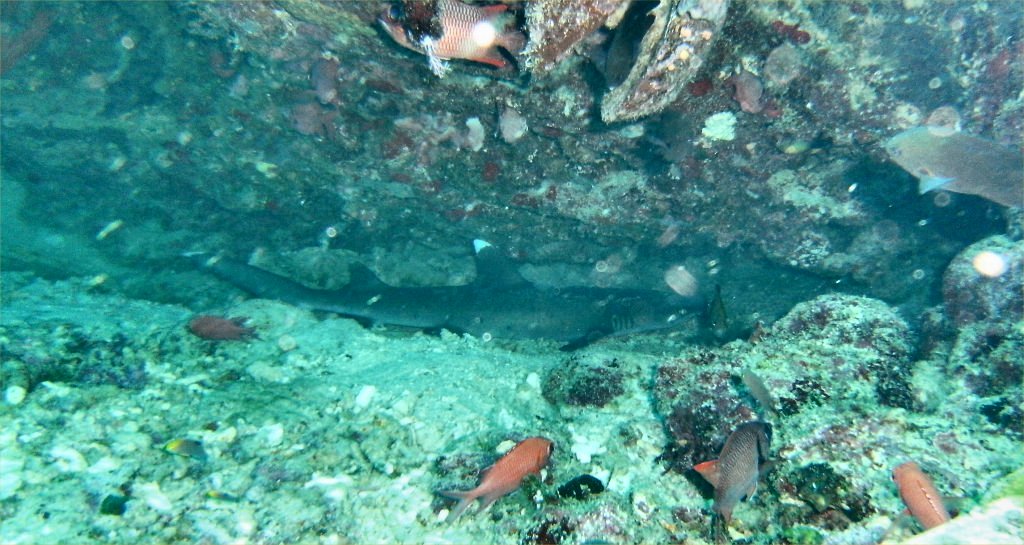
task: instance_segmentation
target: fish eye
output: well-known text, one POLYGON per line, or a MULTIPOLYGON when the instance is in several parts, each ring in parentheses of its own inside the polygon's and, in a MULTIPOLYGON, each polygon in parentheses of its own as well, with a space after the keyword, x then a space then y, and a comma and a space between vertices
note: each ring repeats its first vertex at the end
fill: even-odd
POLYGON ((390 19, 396 20, 400 20, 404 15, 402 7, 400 3, 395 3, 390 6, 387 14, 390 19))

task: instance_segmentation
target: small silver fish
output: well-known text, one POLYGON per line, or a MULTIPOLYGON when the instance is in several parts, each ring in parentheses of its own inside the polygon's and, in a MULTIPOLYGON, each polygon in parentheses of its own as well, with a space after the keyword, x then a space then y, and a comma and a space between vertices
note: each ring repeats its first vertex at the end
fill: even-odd
POLYGON ((1005 206, 1024 207, 1024 159, 1019 150, 1008 149, 994 142, 970 135, 934 127, 918 127, 901 132, 883 144, 891 159, 905 170, 919 179, 919 194, 938 189, 959 193, 976 195, 1005 206))
POLYGON ((771 425, 765 422, 755 421, 742 424, 736 428, 728 438, 717 460, 707 461, 693 467, 714 487, 714 511, 720 515, 727 524, 735 507, 739 502, 750 497, 755 493, 762 465, 768 458, 772 433, 771 425))
POLYGON ((716 284, 714 297, 709 304, 707 311, 708 321, 715 339, 724 340, 728 333, 729 327, 727 314, 721 292, 721 286, 716 284))
POLYGON ((775 408, 776 404, 775 400, 762 378, 748 368, 741 373, 741 379, 745 386, 767 415, 774 416, 776 412, 775 408))

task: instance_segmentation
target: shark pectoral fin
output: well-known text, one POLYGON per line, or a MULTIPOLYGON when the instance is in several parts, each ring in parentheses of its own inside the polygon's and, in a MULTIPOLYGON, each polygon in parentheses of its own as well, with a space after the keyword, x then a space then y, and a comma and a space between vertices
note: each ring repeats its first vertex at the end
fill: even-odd
POLYGON ((919 179, 919 194, 923 194, 929 191, 936 190, 953 181, 954 181, 954 178, 931 176, 924 176, 919 179))
POLYGON ((469 333, 464 329, 448 325, 440 325, 442 326, 425 327, 421 330, 426 334, 432 336, 440 337, 445 330, 460 337, 469 333))
POLYGON ((591 341, 585 337, 581 337, 559 347, 559 350, 563 352, 571 352, 583 347, 590 343, 591 341))
POLYGON ((600 339, 611 335, 614 331, 610 328, 604 328, 600 329, 594 329, 590 330, 584 335, 567 343, 559 348, 560 351, 567 352, 571 352, 586 346, 600 339))
POLYGON ((372 329, 381 324, 369 318, 351 315, 347 316, 356 322, 365 329, 372 329))

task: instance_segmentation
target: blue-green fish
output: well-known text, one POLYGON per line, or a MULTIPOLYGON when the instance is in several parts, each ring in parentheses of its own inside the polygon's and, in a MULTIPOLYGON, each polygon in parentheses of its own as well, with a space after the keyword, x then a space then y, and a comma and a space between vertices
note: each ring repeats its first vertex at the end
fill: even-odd
POLYGON ((989 140, 958 132, 953 132, 935 127, 918 127, 901 132, 887 141, 884 146, 891 159, 905 170, 919 179, 919 193, 923 194, 931 190, 940 189, 958 193, 976 195, 1005 206, 1024 207, 1024 158, 1019 150, 1009 149, 989 140))

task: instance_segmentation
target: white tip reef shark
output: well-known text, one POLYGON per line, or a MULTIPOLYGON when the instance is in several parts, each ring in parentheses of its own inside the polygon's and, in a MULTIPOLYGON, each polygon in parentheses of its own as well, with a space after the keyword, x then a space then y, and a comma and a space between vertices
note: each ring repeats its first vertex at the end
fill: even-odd
POLYGON ((484 241, 475 241, 477 280, 465 286, 397 287, 386 285, 363 265, 350 270, 351 282, 340 290, 313 289, 279 275, 239 262, 199 253, 188 254, 208 271, 256 297, 279 300, 306 309, 332 312, 356 319, 364 324, 382 324, 432 330, 446 329, 453 332, 507 339, 546 339, 564 343, 560 350, 572 351, 605 337, 672 328, 679 324, 683 312, 702 309, 705 303, 701 296, 683 297, 671 292, 642 289, 609 289, 589 287, 541 288, 526 281, 496 249, 484 241))

